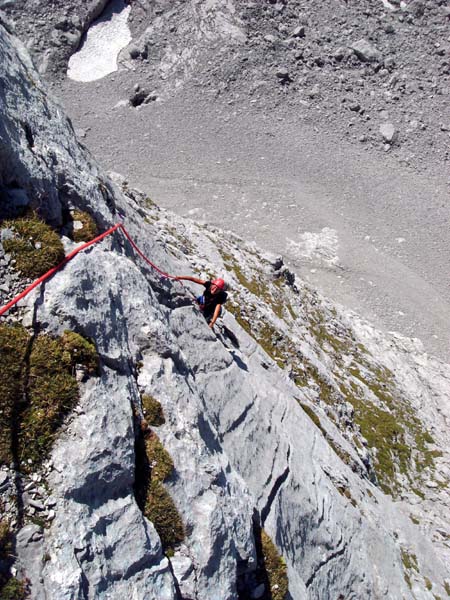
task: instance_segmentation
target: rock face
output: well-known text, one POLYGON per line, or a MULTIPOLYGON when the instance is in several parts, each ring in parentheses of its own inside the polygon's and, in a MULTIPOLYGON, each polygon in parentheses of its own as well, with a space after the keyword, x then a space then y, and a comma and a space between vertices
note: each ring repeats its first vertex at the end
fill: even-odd
MULTIPOLYGON (((52 517, 44 528, 25 522, 16 535, 17 572, 30 580, 33 599, 109 598, 211 600, 256 597, 263 591, 254 577, 257 559, 253 525, 264 527, 287 563, 290 598, 433 598, 433 594, 444 596, 449 562, 445 513, 448 492, 442 479, 427 493, 421 480, 437 481, 432 461, 421 476, 413 461, 400 467, 387 448, 377 448, 374 440, 365 440, 353 420, 353 411, 374 410, 394 387, 426 429, 433 427, 434 443, 441 454, 440 473, 448 473, 449 368, 407 346, 408 341, 386 339, 352 315, 341 315, 287 271, 277 257, 264 258, 232 237, 208 231, 157 210, 116 175, 115 183, 101 174, 92 158, 76 142, 70 123, 46 92, 22 45, 0 26, 1 101, 0 106, 0 185, 2 214, 13 216, 23 204, 36 208, 45 219, 64 231, 66 214, 74 209, 90 212, 103 230, 122 217, 134 241, 163 271, 216 273, 226 269, 235 299, 216 334, 207 327, 186 286, 162 278, 138 257, 120 232, 80 255, 24 302, 10 318, 42 332, 58 334, 69 328, 94 341, 100 358, 101 375, 81 383, 81 402, 67 422, 42 471, 51 494, 52 517), (182 518, 187 536, 172 555, 164 555, 156 529, 142 514, 134 497, 136 416, 142 416, 141 395, 150 394, 161 402, 166 420, 157 433, 173 460, 175 471, 165 484, 182 518), (339 396, 339 385, 348 385, 361 400, 355 409, 339 396), (386 474, 380 466, 383 451, 393 462, 386 474), (445 532, 436 542, 435 525, 445 532)), ((74 245, 65 237, 67 250, 74 245)))

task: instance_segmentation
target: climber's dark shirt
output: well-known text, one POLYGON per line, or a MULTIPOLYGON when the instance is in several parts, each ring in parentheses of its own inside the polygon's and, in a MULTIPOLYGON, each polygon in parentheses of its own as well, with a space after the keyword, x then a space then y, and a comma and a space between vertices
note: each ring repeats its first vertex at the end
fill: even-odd
POLYGON ((200 307, 206 319, 212 318, 215 309, 218 304, 222 305, 226 302, 227 298, 227 293, 222 290, 213 295, 210 290, 211 286, 211 281, 207 281, 204 285, 205 289, 204 295, 198 298, 200 307))

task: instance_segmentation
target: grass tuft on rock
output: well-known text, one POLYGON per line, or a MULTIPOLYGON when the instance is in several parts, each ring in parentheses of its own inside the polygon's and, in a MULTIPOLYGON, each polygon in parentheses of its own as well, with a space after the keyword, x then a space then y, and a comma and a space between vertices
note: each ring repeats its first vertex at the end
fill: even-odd
POLYGON ((150 480, 144 512, 145 516, 153 523, 160 537, 164 550, 173 549, 175 545, 181 542, 184 538, 184 527, 180 516, 172 499, 162 483, 169 478, 174 468, 173 462, 171 456, 165 449, 155 433, 151 432, 147 437, 145 443, 147 457, 150 469, 150 480))
POLYGON ((27 588, 26 583, 10 576, 10 569, 14 559, 13 554, 13 535, 9 525, 6 521, 0 521, 0 600, 23 600, 28 597, 27 588))
POLYGON ((9 524, 5 521, 0 521, 0 561, 8 560, 13 548, 12 539, 12 535, 9 524))
POLYGON ((63 332, 62 341, 65 353, 65 358, 72 367, 81 366, 85 368, 90 375, 97 375, 99 372, 99 358, 94 344, 82 336, 72 331, 67 330, 63 332))
POLYGON ((26 583, 15 578, 12 576, 0 590, 0 596, 1 600, 24 600, 29 597, 26 583))
POLYGON ((77 382, 72 373, 72 366, 63 344, 60 338, 53 338, 47 335, 40 335, 34 341, 30 356, 27 401, 21 415, 19 454, 20 462, 24 465, 30 464, 37 465, 46 457, 55 439, 60 425, 63 419, 78 402, 79 395, 77 382))
POLYGON ((410 589, 412 589, 411 579, 410 576, 410 572, 413 570, 419 573, 419 569, 416 555, 407 551, 403 547, 401 550, 401 558, 404 569, 404 578, 410 589))
POLYGON ((144 514, 153 524, 161 540, 165 553, 171 553, 174 549, 185 537, 183 522, 170 495, 163 485, 173 472, 174 466, 171 456, 165 449, 155 432, 150 431, 144 437, 140 436, 136 442, 136 471, 135 492, 137 502, 144 514))
POLYGON ((146 394, 142 396, 142 406, 144 415, 146 420, 149 425, 157 427, 162 425, 165 423, 165 419, 163 411, 160 402, 150 395, 146 394))
POLYGON ((288 593, 288 584, 287 567, 285 562, 278 552, 277 548, 268 535, 263 529, 261 532, 261 537, 262 551, 266 570, 269 582, 271 595, 272 600, 285 600, 288 593))
POLYGON ((147 436, 145 442, 147 456, 151 470, 151 476, 152 480, 157 480, 162 482, 168 479, 173 471, 174 467, 172 459, 169 453, 165 449, 158 437, 154 432, 150 432, 147 436))
POLYGON ((13 433, 19 407, 23 401, 24 387, 25 359, 29 338, 27 331, 21 326, 0 325, 0 464, 10 465, 14 460, 12 441, 13 433))
POLYGON ((158 480, 152 480, 150 484, 148 496, 145 508, 145 516, 152 522, 160 537, 164 549, 167 551, 183 541, 185 534, 181 517, 172 499, 167 491, 158 480))
POLYGON ((8 228, 13 231, 14 237, 10 239, 6 239, 2 242, 5 252, 10 253, 15 262, 15 268, 23 275, 34 279, 39 277, 64 259, 64 247, 58 235, 50 226, 33 214, 27 217, 4 221, 1 228, 8 228))
POLYGON ((49 453, 64 418, 75 406, 79 398, 78 384, 74 375, 75 366, 82 365, 92 370, 98 363, 94 346, 77 334, 66 332, 63 337, 57 338, 43 334, 31 339, 27 331, 21 326, 0 325, 0 464, 14 464, 24 472, 28 472, 39 465, 49 453))
POLYGON ((86 242, 91 240, 98 235, 98 230, 96 222, 89 213, 78 210, 74 210, 71 214, 72 221, 71 236, 74 242, 86 242))

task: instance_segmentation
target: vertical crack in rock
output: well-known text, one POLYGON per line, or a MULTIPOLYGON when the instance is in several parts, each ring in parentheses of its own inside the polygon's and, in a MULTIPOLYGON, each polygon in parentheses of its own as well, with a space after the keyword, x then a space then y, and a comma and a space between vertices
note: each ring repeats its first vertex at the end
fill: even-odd
POLYGON ((278 476, 274 483, 265 506, 264 507, 261 512, 261 522, 262 528, 270 512, 273 503, 278 492, 282 485, 286 480, 290 472, 289 461, 291 450, 289 445, 287 453, 287 465, 285 469, 282 474, 278 476))
POLYGON ((176 595, 176 600, 183 600, 183 598, 179 584, 174 571, 173 566, 169 557, 168 558, 169 569, 173 579, 174 587, 176 595))

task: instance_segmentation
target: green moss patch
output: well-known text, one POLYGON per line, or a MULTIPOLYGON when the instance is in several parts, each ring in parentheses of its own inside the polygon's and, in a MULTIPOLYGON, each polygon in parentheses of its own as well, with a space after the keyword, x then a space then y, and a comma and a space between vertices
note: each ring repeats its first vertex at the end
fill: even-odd
POLYGON ((56 437, 58 429, 64 417, 77 403, 79 396, 77 381, 72 374, 72 365, 67 359, 64 346, 59 338, 42 335, 34 339, 30 356, 30 363, 26 398, 21 415, 19 446, 19 460, 22 465, 32 464, 37 465, 46 457, 56 437))
POLYGON ((185 536, 183 524, 180 516, 172 499, 167 491, 160 482, 156 480, 152 480, 150 484, 149 491, 144 513, 147 518, 152 522, 161 539, 164 550, 172 549, 178 544, 182 542, 185 536))
POLYGON ((285 600, 288 593, 288 584, 287 567, 285 562, 278 552, 277 548, 264 530, 261 530, 261 541, 265 567, 267 573, 270 589, 271 596, 272 600, 285 600))
POLYGON ((406 582, 410 588, 412 587, 411 583, 410 572, 413 570, 419 573, 419 569, 416 555, 402 548, 401 551, 401 558, 404 569, 404 578, 406 582))
MULTIPOLYGON (((298 402, 304 411, 318 428, 321 432, 324 438, 335 453, 345 464, 352 465, 354 461, 350 454, 336 444, 322 425, 320 419, 311 407, 304 403, 298 402)), ((357 505, 356 501, 352 498, 348 488, 341 486, 337 486, 339 493, 350 500, 353 506, 357 505)))
POLYGON ((93 217, 86 212, 76 210, 71 213, 72 222, 71 238, 76 242, 86 242, 91 240, 98 235, 98 230, 97 225, 93 217), (75 221, 82 226, 76 229, 73 224, 75 221))
POLYGON ((13 550, 13 535, 9 525, 6 521, 0 521, 0 600, 22 600, 28 597, 28 592, 26 583, 10 576, 9 571, 14 561, 13 550))
POLYGON ((12 437, 17 425, 17 413, 23 400, 24 388, 25 358, 29 341, 29 336, 26 330, 20 326, 14 326, 0 325, 0 464, 8 465, 14 462, 14 457, 12 445, 12 437))
POLYGON ((12 540, 12 533, 9 524, 5 521, 0 521, 0 561, 8 560, 12 552, 13 547, 12 540))
POLYGON ((17 579, 12 576, 7 582, 0 590, 0 596, 1 600, 24 600, 29 597, 27 586, 26 582, 17 579))
POLYGON ((0 462, 5 464, 16 463, 17 468, 27 472, 38 466, 48 455, 64 418, 78 402, 79 395, 78 384, 74 375, 75 366, 82 365, 92 372, 97 367, 98 361, 94 346, 89 342, 73 332, 67 332, 60 338, 55 338, 48 335, 39 335, 32 339, 24 328, 20 326, 0 325, 0 426, 0 462))
POLYGON ((380 486, 385 492, 394 496, 401 490, 401 483, 397 476, 401 475, 411 484, 419 482, 422 471, 433 468, 435 459, 441 453, 429 449, 428 445, 433 443, 433 438, 415 415, 411 406, 395 393, 395 385, 392 373, 384 368, 368 370, 366 364, 360 367, 351 366, 349 372, 359 384, 352 382, 350 389, 344 389, 345 399, 352 404, 355 410, 354 418, 368 444, 374 458, 374 465, 380 486), (364 389, 368 390, 376 397, 376 403, 366 400, 364 389))
POLYGON ((66 364, 70 365, 74 368, 80 366, 86 369, 89 375, 97 375, 99 372, 99 358, 94 344, 82 336, 72 331, 65 330, 61 340, 64 350, 64 356, 66 364))
POLYGON ((169 478, 174 468, 173 462, 171 456, 165 449, 158 437, 154 432, 150 432, 146 437, 145 445, 146 447, 146 452, 151 471, 151 476, 152 480, 156 480, 162 482, 169 478))
POLYGON ((149 425, 157 427, 162 425, 165 423, 165 419, 163 411, 160 402, 150 395, 146 394, 142 396, 142 405, 144 416, 146 420, 149 425))
POLYGON ((153 524, 160 537, 165 552, 170 553, 185 537, 184 525, 175 504, 163 484, 172 474, 174 467, 172 459, 155 433, 150 431, 144 437, 140 436, 136 443, 136 469, 135 488, 136 500, 144 514, 153 524))
POLYGON ((2 242, 5 252, 9 253, 16 262, 15 266, 25 277, 35 278, 39 277, 64 259, 64 250, 63 245, 57 233, 43 221, 33 214, 32 216, 2 222, 2 227, 12 229, 15 238, 5 240, 2 242))

